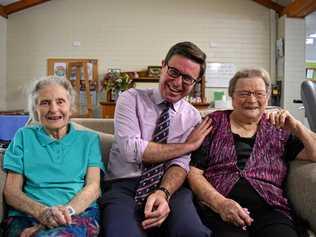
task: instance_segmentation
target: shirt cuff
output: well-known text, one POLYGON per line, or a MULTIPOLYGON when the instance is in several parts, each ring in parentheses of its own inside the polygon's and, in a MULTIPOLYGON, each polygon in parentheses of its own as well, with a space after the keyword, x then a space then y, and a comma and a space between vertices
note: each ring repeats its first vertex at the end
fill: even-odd
POLYGON ((187 173, 190 171, 189 162, 190 164, 190 155, 185 155, 167 162, 166 165, 166 169, 167 169, 171 166, 175 165, 179 166, 184 169, 187 173))
POLYGON ((124 156, 126 157, 127 162, 134 163, 138 163, 138 164, 142 163, 142 158, 145 150, 149 142, 141 139, 139 138, 130 139, 128 142, 130 144, 125 147, 125 152, 124 156))

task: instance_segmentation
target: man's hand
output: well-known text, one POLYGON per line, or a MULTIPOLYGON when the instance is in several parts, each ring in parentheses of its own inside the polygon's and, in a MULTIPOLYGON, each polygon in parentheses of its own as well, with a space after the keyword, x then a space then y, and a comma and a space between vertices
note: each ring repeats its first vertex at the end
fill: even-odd
POLYGON ((144 229, 148 229, 154 227, 159 227, 167 217, 170 211, 170 210, 166 197, 165 193, 159 190, 155 191, 155 192, 148 196, 145 207, 144 212, 145 219, 142 223, 142 225, 144 229))
POLYGON ((200 147, 200 146, 204 140, 205 137, 209 134, 212 129, 211 122, 212 122, 208 115, 207 117, 204 118, 200 124, 196 126, 188 137, 186 141, 186 143, 191 144, 193 147, 192 151, 193 151, 200 147))
POLYGON ((242 208, 238 203, 231 199, 226 198, 220 205, 218 208, 218 212, 222 219, 225 221, 241 227, 250 226, 253 221, 253 220, 250 216, 248 211, 246 208, 242 208))
POLYGON ((299 121, 297 120, 286 110, 281 109, 281 110, 268 111, 266 114, 267 117, 272 124, 278 128, 281 128, 286 130, 294 134, 296 134, 297 127, 299 126, 299 121))

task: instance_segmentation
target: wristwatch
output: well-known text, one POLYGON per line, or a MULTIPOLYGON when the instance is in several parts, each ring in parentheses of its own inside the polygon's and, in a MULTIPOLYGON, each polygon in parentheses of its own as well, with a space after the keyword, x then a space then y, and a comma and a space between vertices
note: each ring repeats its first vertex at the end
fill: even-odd
POLYGON ((166 200, 169 201, 171 195, 169 191, 164 187, 160 186, 162 187, 158 187, 157 190, 159 190, 163 192, 164 192, 165 196, 166 196, 166 200))
POLYGON ((66 208, 70 216, 72 216, 76 214, 76 212, 72 206, 68 205, 67 207, 66 205, 66 208))

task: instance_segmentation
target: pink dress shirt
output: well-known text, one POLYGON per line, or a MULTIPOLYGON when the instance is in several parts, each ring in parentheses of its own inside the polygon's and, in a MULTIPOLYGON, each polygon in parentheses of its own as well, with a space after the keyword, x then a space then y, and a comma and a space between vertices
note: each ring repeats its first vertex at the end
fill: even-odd
MULTIPOLYGON (((115 135, 115 141, 112 146, 110 153, 109 162, 107 166, 106 180, 111 180, 125 178, 140 177, 142 168, 142 156, 148 144, 152 139, 152 135, 156 126, 156 122, 162 110, 160 104, 163 100, 158 89, 130 89, 121 94, 117 102, 114 119, 115 135)), ((183 99, 173 104, 173 109, 170 109, 170 121, 169 134, 167 143, 184 143, 192 130, 201 120, 200 113, 190 104, 183 99)), ((177 165, 189 172, 190 153, 166 162, 167 167, 173 165, 177 165)))

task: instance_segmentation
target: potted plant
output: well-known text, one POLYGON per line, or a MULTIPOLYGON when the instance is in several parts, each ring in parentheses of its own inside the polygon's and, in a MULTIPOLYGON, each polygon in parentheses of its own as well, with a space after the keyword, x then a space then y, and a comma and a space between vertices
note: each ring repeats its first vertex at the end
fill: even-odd
POLYGON ((103 82, 103 87, 105 90, 106 96, 108 100, 112 101, 116 101, 117 100, 119 95, 124 91, 132 87, 132 85, 133 87, 132 80, 128 74, 128 73, 121 72, 115 71, 113 72, 111 71, 106 74, 105 75, 103 82))

